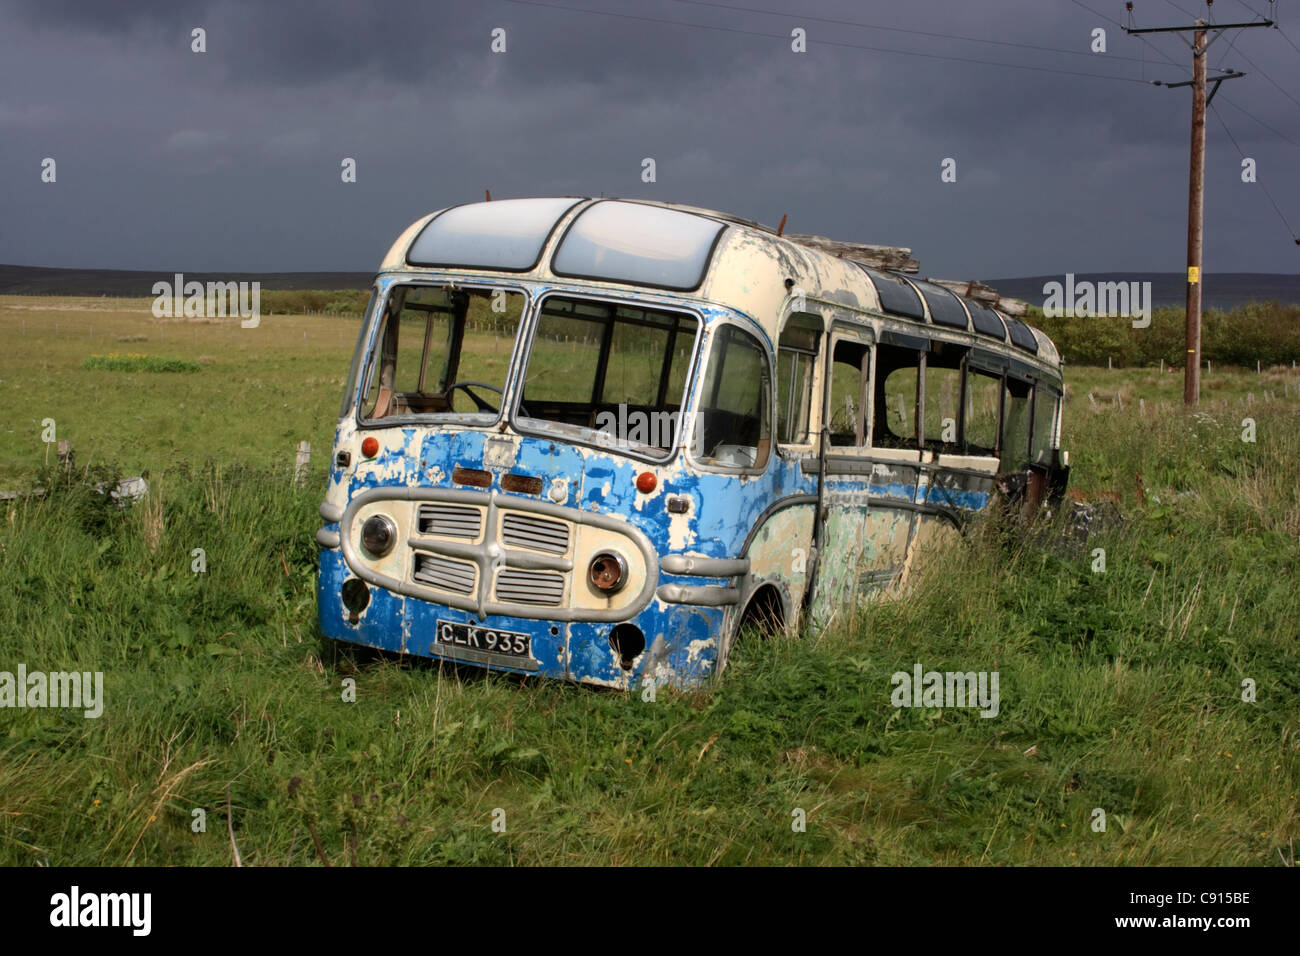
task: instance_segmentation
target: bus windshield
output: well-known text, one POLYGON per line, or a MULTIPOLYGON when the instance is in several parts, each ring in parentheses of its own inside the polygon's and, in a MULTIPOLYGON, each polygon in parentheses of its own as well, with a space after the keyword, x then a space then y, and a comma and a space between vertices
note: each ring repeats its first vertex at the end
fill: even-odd
POLYGON ((698 320, 690 313, 567 295, 550 295, 541 302, 527 360, 517 418, 524 428, 566 431, 581 440, 658 459, 668 458, 676 446, 682 403, 698 330, 698 320))
POLYGON ((490 424, 498 419, 513 347, 526 303, 523 293, 504 289, 469 289, 422 285, 399 285, 391 289, 373 351, 366 362, 360 414, 363 422, 372 423, 413 416, 453 418, 490 424))

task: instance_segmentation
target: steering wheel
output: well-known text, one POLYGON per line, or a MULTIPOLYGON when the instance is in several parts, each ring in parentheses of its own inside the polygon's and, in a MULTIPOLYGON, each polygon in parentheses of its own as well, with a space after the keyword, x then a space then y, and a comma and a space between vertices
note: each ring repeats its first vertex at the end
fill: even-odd
POLYGON ((444 392, 450 397, 451 392, 458 388, 464 390, 466 394, 475 404, 478 410, 495 414, 499 413, 499 408, 493 406, 477 395, 470 391, 470 387, 481 387, 502 394, 502 389, 483 382, 466 380, 457 382, 447 386, 444 392))

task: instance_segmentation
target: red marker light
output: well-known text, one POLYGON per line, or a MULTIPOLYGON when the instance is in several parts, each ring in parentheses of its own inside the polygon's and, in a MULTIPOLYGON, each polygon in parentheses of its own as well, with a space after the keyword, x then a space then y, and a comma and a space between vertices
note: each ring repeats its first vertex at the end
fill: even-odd
POLYGON ((373 458, 377 455, 379 448, 379 444, 377 440, 374 436, 369 436, 364 439, 361 446, 361 450, 364 457, 369 458, 373 458))
POLYGON ((636 479, 636 487, 641 493, 648 494, 652 493, 657 487, 657 477, 652 473, 647 471, 639 474, 636 479))

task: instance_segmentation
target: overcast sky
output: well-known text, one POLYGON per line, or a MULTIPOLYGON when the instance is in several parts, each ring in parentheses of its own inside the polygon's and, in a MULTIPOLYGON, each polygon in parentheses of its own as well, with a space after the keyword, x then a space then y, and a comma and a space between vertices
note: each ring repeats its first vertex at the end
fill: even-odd
MULTIPOLYGON (((397 233, 428 210, 483 198, 578 194, 656 198, 722 209, 793 231, 913 248, 925 274, 964 278, 1102 271, 1180 271, 1185 261, 1190 93, 1128 80, 1188 78, 1191 55, 1177 35, 1143 41, 1123 34, 1124 4, 1115 0, 1084 0, 1099 16, 1070 0, 719 0, 714 4, 677 0, 403 0, 250 2, 246 0, 0 0, 0 262, 44 266, 205 271, 373 271, 397 233), (357 183, 340 182, 342 158, 356 158, 357 183), (1096 27, 1106 28, 1107 54, 1088 52, 1096 27), (956 160, 956 183, 940 182, 943 159, 956 160), (206 53, 191 52, 193 28, 206 30, 206 53), (45 157, 56 159, 56 183, 40 181, 45 157), (807 52, 792 52, 791 30, 807 32, 807 52), (641 182, 645 157, 655 158, 657 182, 641 182), (492 31, 504 28, 506 52, 492 53, 492 31)), ((1300 51, 1300 0, 1280 0, 1281 28, 1230 32, 1211 46, 1210 69, 1233 67, 1251 75, 1225 83, 1214 104, 1294 228, 1300 218, 1300 51)), ((1258 185, 1241 182, 1241 156, 1212 114, 1208 130, 1205 270, 1300 273, 1300 252, 1258 185)), ((1136 0, 1137 26, 1184 24, 1205 6, 1196 0, 1136 0)), ((1213 11, 1220 22, 1256 19, 1239 0, 1218 0, 1213 11)))

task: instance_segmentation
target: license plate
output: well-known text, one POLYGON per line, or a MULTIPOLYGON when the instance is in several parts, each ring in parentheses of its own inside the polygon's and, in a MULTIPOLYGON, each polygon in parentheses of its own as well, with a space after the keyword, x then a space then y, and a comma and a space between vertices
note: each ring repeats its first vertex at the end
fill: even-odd
POLYGON ((438 621, 436 626, 437 632, 437 645, 452 652, 449 656, 462 656, 470 660, 477 656, 473 652, 485 655, 498 655, 511 658, 531 659, 530 635, 497 629, 442 621, 438 621), (457 654, 456 651, 472 652, 468 654, 457 654))

